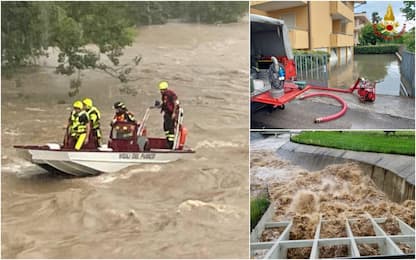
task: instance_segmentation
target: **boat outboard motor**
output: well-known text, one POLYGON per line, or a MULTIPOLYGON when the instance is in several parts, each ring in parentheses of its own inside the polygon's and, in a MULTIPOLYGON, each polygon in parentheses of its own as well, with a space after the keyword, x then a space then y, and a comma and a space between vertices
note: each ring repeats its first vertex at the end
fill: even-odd
POLYGON ((276 58, 276 57, 271 56, 272 64, 270 65, 268 73, 269 73, 269 80, 271 85, 271 89, 270 92, 272 96, 272 97, 277 98, 281 97, 284 93, 284 88, 283 90, 285 78, 285 72, 282 64, 279 63, 276 58))
POLYGON ((161 103, 160 100, 155 100, 154 105, 153 107, 156 108, 160 108, 161 107, 161 103))

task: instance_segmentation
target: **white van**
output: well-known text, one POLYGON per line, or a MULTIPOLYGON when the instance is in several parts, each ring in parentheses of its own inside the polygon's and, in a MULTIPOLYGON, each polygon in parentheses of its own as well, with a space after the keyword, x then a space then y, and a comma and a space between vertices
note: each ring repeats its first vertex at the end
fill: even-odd
POLYGON ((252 95, 255 95, 270 89, 270 83, 268 77, 268 69, 271 63, 271 56, 275 56, 285 67, 286 79, 296 79, 296 67, 293 59, 293 55, 288 35, 288 30, 283 20, 281 20, 259 15, 251 14, 250 17, 251 30, 250 45, 250 63, 251 91, 252 95))

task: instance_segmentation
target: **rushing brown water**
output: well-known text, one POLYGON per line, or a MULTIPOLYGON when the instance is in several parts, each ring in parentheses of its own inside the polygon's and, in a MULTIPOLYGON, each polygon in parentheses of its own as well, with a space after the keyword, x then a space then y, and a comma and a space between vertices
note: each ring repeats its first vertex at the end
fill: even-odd
MULTIPOLYGON (((135 74, 141 79, 128 85, 138 93, 134 97, 119 91, 122 84, 105 74, 93 71, 83 71, 83 85, 78 96, 68 98, 69 78, 52 73, 54 63, 51 59, 43 60, 40 68, 17 74, 19 81, 2 78, 2 257, 9 258, 246 258, 248 254, 248 98, 248 23, 243 22, 235 24, 212 26, 205 25, 171 24, 141 28, 133 46, 126 49, 124 61, 140 53, 144 58, 135 74), (187 145, 196 149, 197 153, 189 159, 163 165, 135 166, 117 173, 85 178, 64 178, 47 173, 25 161, 12 146, 16 144, 41 144, 62 141, 65 125, 73 99, 90 97, 101 111, 104 136, 108 135, 113 103, 122 99, 139 120, 147 107, 160 97, 156 84, 163 79, 168 80, 171 88, 177 92, 185 111, 185 123, 189 132, 187 145)), ((156 110, 151 116, 148 128, 148 135, 162 135, 162 116, 156 110)))
MULTIPOLYGON (((407 200, 400 204, 390 201, 385 193, 378 189, 370 177, 365 174, 358 164, 350 163, 330 165, 319 171, 309 172, 282 159, 270 150, 251 151, 251 179, 257 188, 266 185, 271 200, 276 203, 276 212, 274 217, 275 221, 287 220, 297 217, 297 219, 306 218, 316 225, 320 214, 324 220, 334 220, 358 217, 367 212, 374 217, 388 217, 394 214, 411 226, 415 226, 414 200, 407 200), (267 182, 262 181, 265 175, 263 166, 267 166, 267 182), (273 173, 273 167, 277 167, 273 173)), ((307 236, 303 239, 311 239, 312 237, 304 232, 299 236, 307 236)))
MULTIPOLYGON (((269 185, 269 192, 272 199, 277 202, 278 208, 275 216, 275 220, 291 218, 294 216, 311 220, 311 224, 316 224, 320 214, 324 220, 342 220, 348 218, 355 218, 363 216, 366 212, 375 217, 388 217, 392 215, 396 215, 409 225, 415 227, 414 201, 407 200, 400 204, 390 201, 384 192, 379 190, 369 176, 366 176, 363 171, 357 164, 351 163, 329 165, 322 170, 314 172, 300 174, 288 182, 284 183, 278 183, 269 185), (296 190, 292 189, 296 186, 296 190)), ((308 236, 303 239, 310 239, 314 237, 308 236)))
MULTIPOLYGON (((379 190, 374 183, 357 164, 353 163, 338 164, 330 165, 319 171, 310 172, 293 165, 289 162, 281 159, 274 150, 268 149, 251 151, 250 159, 251 189, 252 194, 258 190, 267 188, 268 194, 276 209, 273 217, 273 221, 293 220, 293 225, 290 231, 289 240, 313 239, 320 217, 327 222, 321 230, 321 237, 345 237, 345 220, 358 218, 356 222, 350 223, 352 231, 355 236, 375 236, 372 225, 367 217, 367 213, 374 217, 387 217, 386 221, 382 226, 386 233, 397 234, 400 230, 393 216, 397 216, 409 225, 415 228, 415 200, 408 200, 398 204, 389 200, 385 193, 379 190)), ((348 256, 346 246, 321 247, 320 257, 348 256)), ((291 249, 287 254, 287 258, 310 258, 311 247, 291 249)), ((375 255, 380 253, 377 246, 372 244, 363 244, 358 247, 362 255, 375 255)), ((277 232, 265 231, 262 236, 263 241, 271 241, 278 238, 281 232, 277 232)), ((410 250, 409 244, 399 245, 405 249, 410 250)))

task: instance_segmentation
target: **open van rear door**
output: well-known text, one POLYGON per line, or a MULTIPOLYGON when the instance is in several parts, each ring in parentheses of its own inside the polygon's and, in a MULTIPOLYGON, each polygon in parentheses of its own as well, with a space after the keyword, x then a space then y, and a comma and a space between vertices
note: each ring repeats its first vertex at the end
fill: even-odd
POLYGON ((280 20, 260 15, 250 14, 251 32, 251 56, 251 68, 255 67, 258 69, 267 69, 271 62, 270 57, 273 56, 277 57, 280 63, 284 64, 287 79, 296 79, 296 67, 293 58, 293 54, 288 34, 288 30, 283 20, 280 20))

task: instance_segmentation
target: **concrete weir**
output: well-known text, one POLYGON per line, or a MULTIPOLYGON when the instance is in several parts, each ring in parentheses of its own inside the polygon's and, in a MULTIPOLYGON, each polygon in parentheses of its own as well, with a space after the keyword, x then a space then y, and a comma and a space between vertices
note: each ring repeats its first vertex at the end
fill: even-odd
POLYGON ((292 221, 272 222, 268 212, 274 207, 271 206, 251 234, 250 252, 251 258, 264 259, 284 259, 288 258, 288 253, 290 249, 301 248, 310 248, 309 259, 328 258, 321 256, 321 250, 325 252, 325 247, 329 247, 334 255, 331 258, 336 256, 335 248, 345 247, 345 251, 342 257, 353 258, 359 258, 364 256, 359 247, 364 244, 371 244, 377 248, 379 252, 373 257, 378 258, 390 258, 395 255, 398 258, 409 259, 414 258, 414 253, 409 254, 403 249, 398 246, 403 243, 414 252, 415 244, 415 230, 397 217, 393 217, 395 221, 399 224, 400 231, 395 235, 391 235, 382 228, 382 224, 386 222, 387 218, 375 218, 368 214, 364 218, 370 221, 375 236, 364 236, 355 235, 352 230, 351 225, 360 219, 346 219, 343 225, 347 235, 346 237, 321 237, 321 233, 322 227, 327 221, 320 219, 315 232, 314 238, 306 240, 290 240, 289 236, 292 225, 292 221), (274 241, 266 242, 259 242, 260 234, 266 229, 279 227, 283 229, 280 235, 274 241))
POLYGON ((311 171, 322 170, 326 165, 350 162, 357 162, 362 167, 365 174, 369 175, 378 187, 387 194, 390 199, 395 202, 401 202, 408 199, 415 200, 415 171, 415 162, 414 157, 410 156, 388 154, 364 152, 349 151, 338 149, 299 144, 291 142, 287 142, 276 151, 280 157, 311 171))

